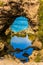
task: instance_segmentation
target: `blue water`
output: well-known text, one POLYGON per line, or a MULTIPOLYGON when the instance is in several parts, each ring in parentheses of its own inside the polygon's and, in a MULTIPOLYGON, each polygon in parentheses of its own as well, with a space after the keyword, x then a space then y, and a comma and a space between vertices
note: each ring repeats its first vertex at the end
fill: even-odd
POLYGON ((28 19, 22 16, 18 17, 14 20, 14 21, 10 27, 10 29, 14 32, 19 32, 28 28, 29 27, 28 20, 28 19))
MULTIPOLYGON (((33 42, 27 38, 29 37, 27 36, 23 38, 24 37, 19 37, 15 36, 11 38, 11 43, 10 41, 11 46, 15 49, 17 48, 22 50, 26 48, 28 48, 26 47, 33 45, 31 43, 33 42)), ((22 51, 18 53, 16 52, 12 54, 21 60, 23 59, 27 62, 28 61, 28 57, 23 56, 24 53, 27 53, 29 57, 32 53, 33 52, 33 48, 29 48, 29 49, 22 51)))
MULTIPOLYGON (((23 59, 27 62, 28 61, 28 57, 23 55, 25 54, 24 53, 28 54, 29 57, 32 53, 33 49, 34 48, 30 48, 26 50, 23 50, 23 49, 27 48, 27 47, 32 45, 32 43, 31 45, 32 41, 28 39, 28 36, 24 37, 25 38, 21 37, 13 36, 15 37, 12 37, 10 42, 11 46, 15 49, 17 49, 17 48, 24 51, 22 51, 17 53, 18 52, 12 53, 12 54, 21 60, 23 59)), ((11 31, 15 32, 19 32, 28 28, 29 27, 28 20, 28 19, 22 16, 18 17, 14 20, 14 21, 10 27, 11 31)))

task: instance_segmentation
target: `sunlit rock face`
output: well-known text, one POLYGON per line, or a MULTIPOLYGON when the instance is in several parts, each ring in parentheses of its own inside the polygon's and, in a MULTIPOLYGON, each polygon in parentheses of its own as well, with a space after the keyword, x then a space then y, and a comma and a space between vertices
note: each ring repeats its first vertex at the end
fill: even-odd
POLYGON ((5 0, 7 1, 3 0, 0 0, 0 1, 4 1, 4 5, 3 3, 4 6, 0 6, 0 18, 1 16, 0 21, 0 26, 1 24, 0 28, 0 32, 3 31, 5 31, 12 23, 16 17, 20 16, 24 16, 28 18, 29 20, 30 18, 30 25, 33 31, 38 30, 35 28, 35 30, 33 28, 38 25, 38 14, 39 4, 39 0, 24 0, 26 1, 22 0, 17 0, 19 1, 15 0, 5 0))

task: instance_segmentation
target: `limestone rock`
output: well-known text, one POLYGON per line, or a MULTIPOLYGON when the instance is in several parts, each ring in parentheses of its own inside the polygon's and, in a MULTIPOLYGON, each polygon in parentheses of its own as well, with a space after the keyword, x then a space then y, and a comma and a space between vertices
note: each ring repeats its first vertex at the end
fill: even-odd
POLYGON ((4 3, 4 6, 0 6, 0 18, 1 16, 0 21, 1 21, 0 24, 1 25, 0 28, 0 32, 2 32, 3 30, 3 32, 12 24, 14 19, 19 16, 24 16, 28 18, 29 20, 30 18, 30 27, 32 23, 33 26, 33 24, 37 24, 35 26, 37 25, 38 21, 38 15, 37 17, 38 13, 39 5, 39 0, 17 0, 19 1, 15 0, 5 0, 7 1, 3 0, 0 0, 1 1, 5 2, 4 3), (4 19, 3 20, 3 18, 4 18, 4 19), (3 22, 4 22, 4 23, 3 24, 3 22))
POLYGON ((32 27, 34 32, 37 32, 38 30, 38 26, 33 26, 35 27, 32 27))
POLYGON ((38 50, 38 53, 35 59, 35 62, 43 62, 43 50, 42 48, 39 52, 38 50))
POLYGON ((38 51, 34 50, 32 54, 32 55, 29 56, 29 60, 30 62, 34 62, 38 54, 38 51))
POLYGON ((9 0, 4 1, 6 0, 0 0, 1 1, 5 2, 6 4, 9 0))
POLYGON ((43 55, 43 48, 40 52, 41 55, 43 55))
POLYGON ((33 43, 32 47, 33 46, 34 46, 40 49, 42 48, 42 44, 37 38, 33 43))

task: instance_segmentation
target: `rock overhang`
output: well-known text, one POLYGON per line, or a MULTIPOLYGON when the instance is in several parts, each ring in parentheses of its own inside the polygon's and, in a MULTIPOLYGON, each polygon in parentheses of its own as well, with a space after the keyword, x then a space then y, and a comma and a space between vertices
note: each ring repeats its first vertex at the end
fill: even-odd
MULTIPOLYGON (((12 1, 6 0, 7 2, 3 4, 5 5, 1 6, 0 7, 0 32, 3 31, 4 31, 11 25, 15 18, 16 20, 16 17, 23 16, 27 17, 30 21, 29 22, 32 29, 34 24, 36 27, 38 24, 38 13, 39 5, 39 1, 37 0, 24 0, 26 1, 21 0, 15 1, 17 0, 10 0, 12 1)), ((5 0, 3 0, 3 1, 4 1, 5 0)))

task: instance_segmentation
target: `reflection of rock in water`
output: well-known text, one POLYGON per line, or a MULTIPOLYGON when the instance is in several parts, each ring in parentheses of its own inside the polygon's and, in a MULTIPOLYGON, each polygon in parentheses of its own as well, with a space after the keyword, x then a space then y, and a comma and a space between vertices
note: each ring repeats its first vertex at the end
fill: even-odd
POLYGON ((11 42, 10 42, 12 47, 15 49, 22 49, 22 50, 26 48, 26 45, 28 48, 28 44, 30 47, 32 45, 31 42, 32 44, 31 40, 28 39, 28 35, 25 37, 19 37, 15 36, 11 38, 11 42))
POLYGON ((28 56, 32 54, 33 48, 29 47, 31 48, 26 49, 24 48, 28 48, 27 47, 32 45, 31 42, 32 44, 31 40, 28 39, 28 36, 24 37, 19 37, 15 36, 11 38, 11 45, 15 50, 16 51, 12 54, 21 60, 23 60, 27 61, 28 60, 28 56))
POLYGON ((24 53, 23 56, 28 57, 30 55, 28 53, 24 53))

